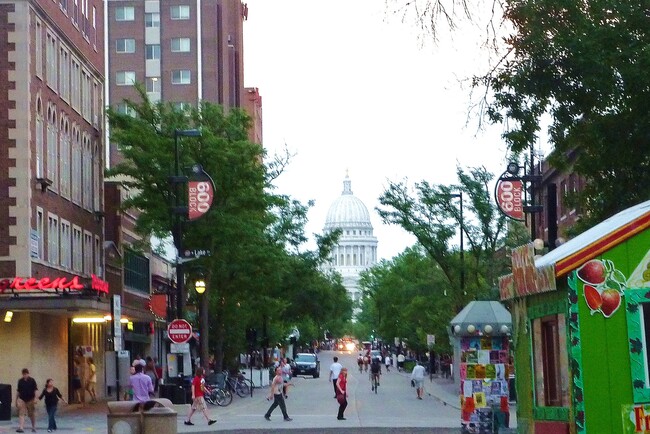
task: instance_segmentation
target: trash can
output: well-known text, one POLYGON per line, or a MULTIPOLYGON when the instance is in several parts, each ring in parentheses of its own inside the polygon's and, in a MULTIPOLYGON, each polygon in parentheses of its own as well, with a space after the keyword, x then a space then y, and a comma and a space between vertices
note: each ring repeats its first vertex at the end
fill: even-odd
POLYGON ((108 403, 107 426, 109 434, 142 434, 142 414, 139 412, 133 412, 136 403, 132 401, 110 401, 108 403))
POLYGON ((177 412, 166 406, 161 407, 154 407, 147 411, 143 412, 143 427, 142 434, 177 434, 177 412))
POLYGON ((11 385, 7 384, 0 384, 0 421, 7 421, 11 420, 11 408, 12 398, 11 385))

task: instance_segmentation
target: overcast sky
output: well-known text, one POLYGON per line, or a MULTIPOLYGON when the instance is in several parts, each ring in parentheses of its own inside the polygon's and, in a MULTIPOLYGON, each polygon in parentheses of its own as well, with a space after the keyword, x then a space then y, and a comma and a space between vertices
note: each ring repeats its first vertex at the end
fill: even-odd
POLYGON ((259 88, 263 103, 264 146, 271 155, 287 146, 295 156, 287 170, 277 181, 278 192, 290 195, 303 202, 313 199, 316 203, 309 213, 308 234, 321 233, 329 207, 342 192, 344 175, 349 172, 353 193, 366 204, 370 212, 380 258, 390 259, 414 243, 414 238, 398 227, 383 225, 375 209, 388 181, 408 180, 410 184, 424 180, 433 183, 456 183, 455 166, 484 166, 498 175, 505 169, 505 146, 500 138, 501 126, 478 132, 475 118, 467 124, 471 90, 459 81, 481 71, 485 54, 480 51, 481 35, 467 26, 451 39, 445 35, 436 47, 412 21, 402 22, 401 17, 387 11, 384 0, 247 0, 250 15, 244 25, 244 57, 245 85, 259 88))

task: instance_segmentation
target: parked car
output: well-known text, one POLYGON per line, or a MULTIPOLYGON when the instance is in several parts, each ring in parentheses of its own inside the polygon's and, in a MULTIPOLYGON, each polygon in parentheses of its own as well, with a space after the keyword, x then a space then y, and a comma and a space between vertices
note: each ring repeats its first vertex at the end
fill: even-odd
POLYGON ((316 354, 308 353, 298 353, 294 360, 291 364, 293 376, 302 375, 312 375, 314 379, 320 377, 320 362, 316 354))

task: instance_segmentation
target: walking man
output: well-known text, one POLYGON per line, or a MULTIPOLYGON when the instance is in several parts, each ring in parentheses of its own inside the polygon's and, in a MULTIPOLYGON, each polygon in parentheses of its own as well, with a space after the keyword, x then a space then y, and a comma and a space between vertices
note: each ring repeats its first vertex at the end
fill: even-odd
POLYGON ((192 381, 191 388, 191 392, 193 401, 188 414, 187 419, 184 423, 186 425, 195 425, 191 421, 192 415, 197 411, 201 411, 206 419, 208 424, 211 425, 217 422, 216 419, 211 419, 207 412, 207 406, 204 398, 205 386, 204 369, 201 367, 197 367, 195 371, 195 376, 192 381))
POLYGON ((143 366, 138 363, 135 367, 135 374, 131 375, 129 382, 131 387, 133 391, 133 400, 142 404, 150 400, 150 394, 153 394, 154 390, 153 385, 149 376, 143 374, 143 366))
MULTIPOLYGON (((269 421, 271 420, 271 414, 277 406, 280 406, 283 416, 285 421, 289 421, 293 420, 289 416, 286 410, 286 405, 284 400, 283 391, 284 381, 282 375, 282 371, 280 367, 277 367, 275 371, 275 376, 271 383, 270 392, 267 398, 267 400, 273 399, 273 404, 269 408, 264 416, 265 419, 269 421)), ((289 382, 288 385, 292 385, 289 382)))
POLYGON ((22 378, 18 380, 17 389, 16 406, 19 412, 19 429, 16 431, 23 434, 24 430, 25 414, 27 414, 31 421, 32 425, 32 432, 36 432, 35 425, 35 404, 37 385, 34 379, 30 377, 28 369, 24 368, 22 371, 22 378))
POLYGON ((423 365, 418 361, 416 361, 416 365, 413 369, 411 376, 411 380, 414 381, 416 390, 417 398, 421 400, 423 395, 424 389, 424 385, 425 369, 423 365))
POLYGON ((333 362, 330 367, 330 374, 329 379, 332 381, 334 389, 335 394, 334 398, 338 397, 337 396, 338 390, 336 384, 337 381, 339 377, 339 375, 343 367, 342 366, 338 361, 338 357, 336 355, 333 359, 333 362))

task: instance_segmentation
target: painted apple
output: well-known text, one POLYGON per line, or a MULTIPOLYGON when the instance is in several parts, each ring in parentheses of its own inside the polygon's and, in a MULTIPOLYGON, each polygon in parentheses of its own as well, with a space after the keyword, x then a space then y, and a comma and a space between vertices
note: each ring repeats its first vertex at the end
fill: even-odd
POLYGON ((588 306, 592 313, 599 310, 603 304, 603 300, 601 295, 599 291, 594 287, 590 285, 584 285, 584 294, 586 302, 588 306))
POLYGON ((604 283, 607 275, 605 267, 603 263, 599 260, 591 260, 586 263, 579 269, 577 274, 580 279, 586 283, 593 285, 598 285, 604 283))
POLYGON ((619 291, 609 288, 611 289, 606 289, 601 293, 602 303, 601 310, 604 316, 608 318, 618 309, 621 303, 621 296, 619 291))

